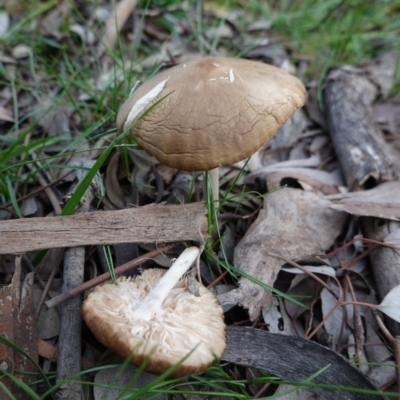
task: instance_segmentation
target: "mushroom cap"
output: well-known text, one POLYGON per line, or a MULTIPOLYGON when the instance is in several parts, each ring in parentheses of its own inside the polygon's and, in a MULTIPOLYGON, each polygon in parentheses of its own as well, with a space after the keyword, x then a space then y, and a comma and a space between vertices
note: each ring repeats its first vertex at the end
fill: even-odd
POLYGON ((150 269, 144 271, 141 275, 131 279, 123 277, 117 279, 115 283, 109 283, 96 287, 83 304, 83 315, 87 324, 97 339, 107 347, 126 358, 131 357, 130 362, 136 365, 140 365, 145 362, 145 369, 151 372, 161 373, 177 363, 193 351, 182 363, 174 373, 174 376, 184 376, 202 372, 214 362, 216 357, 220 357, 225 349, 226 343, 222 308, 212 293, 200 284, 200 296, 197 297, 187 290, 187 277, 182 278, 171 291, 154 318, 150 321, 133 319, 132 311, 135 307, 157 283, 166 272, 161 269, 150 269))
POLYGON ((130 129, 138 144, 163 164, 186 171, 198 171, 209 170, 224 165, 230 165, 249 157, 270 140, 281 126, 291 117, 296 110, 304 105, 306 92, 303 84, 299 79, 278 68, 258 62, 233 58, 207 57, 190 61, 171 68, 160 73, 140 86, 121 107, 117 117, 117 126, 119 131, 125 131, 139 116, 140 118, 130 129), (150 107, 162 99, 154 108, 150 107))

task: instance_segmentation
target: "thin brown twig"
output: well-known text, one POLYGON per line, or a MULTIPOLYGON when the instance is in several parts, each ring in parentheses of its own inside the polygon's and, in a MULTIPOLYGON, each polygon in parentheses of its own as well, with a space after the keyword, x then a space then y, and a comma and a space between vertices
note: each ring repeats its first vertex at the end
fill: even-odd
MULTIPOLYGON (((30 197, 35 195, 43 191, 51 186, 56 184, 64 179, 69 175, 75 171, 73 169, 65 174, 47 184, 36 189, 31 192, 24 195, 16 199, 16 202, 19 203, 25 200, 30 197)), ((8 207, 12 206, 12 202, 10 202, 0 207, 5 209, 8 207)))
POLYGON ((271 384, 272 383, 268 382, 264 384, 258 391, 254 396, 254 399, 258 399, 271 385, 271 384))
MULTIPOLYGON (((354 328, 355 350, 355 354, 356 362, 360 362, 360 357, 364 344, 364 331, 362 323, 361 318, 359 307, 356 303, 353 306, 354 313, 353 320, 354 328)), ((357 299, 352 282, 348 274, 346 274, 345 277, 351 296, 353 301, 357 302, 357 299)))
MULTIPOLYGON (((53 307, 65 301, 82 293, 87 290, 100 284, 109 279, 110 279, 110 272, 105 273, 100 275, 95 278, 80 285, 45 302, 44 304, 49 308, 53 307)), ((115 269, 115 275, 119 275, 127 271, 132 268, 136 267, 140 265, 146 261, 153 259, 157 255, 161 253, 169 250, 177 246, 180 243, 174 243, 161 248, 155 249, 135 259, 116 268, 115 269)))
POLYGON ((226 271, 225 271, 221 274, 213 281, 207 286, 207 289, 210 289, 214 286, 225 277, 228 273, 227 269, 226 271))
POLYGON ((329 287, 329 285, 312 272, 303 267, 297 263, 282 256, 271 253, 266 253, 271 257, 279 259, 292 266, 293 267, 297 268, 303 272, 305 274, 309 276, 319 283, 325 288, 333 295, 337 298, 337 294, 329 287))
POLYGON ((44 303, 45 303, 45 299, 48 297, 51 299, 56 297, 57 296, 52 297, 50 294, 50 288, 54 280, 56 273, 59 272, 59 267, 57 264, 52 270, 45 287, 43 290, 38 306, 36 310, 36 320, 38 320, 44 303))
POLYGON ((261 209, 261 207, 258 207, 258 208, 249 214, 245 215, 240 215, 232 213, 223 213, 218 215, 218 220, 222 221, 229 220, 246 220, 251 218, 257 214, 261 209))

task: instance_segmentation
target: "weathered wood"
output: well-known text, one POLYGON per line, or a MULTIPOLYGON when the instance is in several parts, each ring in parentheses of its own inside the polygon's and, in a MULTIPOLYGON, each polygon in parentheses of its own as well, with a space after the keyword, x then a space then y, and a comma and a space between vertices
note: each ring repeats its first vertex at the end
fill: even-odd
MULTIPOLYGON (((366 183, 371 177, 375 184, 400 178, 400 166, 399 157, 394 156, 391 149, 383 139, 374 121, 371 105, 378 97, 387 95, 392 87, 398 58, 398 52, 394 51, 382 55, 362 67, 344 67, 332 70, 326 79, 324 93, 329 131, 348 186, 352 190, 363 189, 366 183)), ((389 250, 383 250, 374 253, 370 260, 379 293, 382 299, 387 293, 392 279, 394 285, 398 284, 394 269, 399 269, 399 257, 395 262, 391 255, 391 263, 382 262, 382 257, 386 258, 389 250)), ((378 227, 391 222, 368 220, 366 232, 366 236, 375 239, 381 236, 382 230, 378 227)), ((385 317, 388 326, 393 333, 400 331, 400 325, 385 317)))
MULTIPOLYGON (((296 382, 302 382, 322 369, 328 367, 325 371, 317 375, 310 383, 317 384, 328 384, 343 387, 377 390, 363 373, 354 367, 344 358, 337 353, 323 346, 300 337, 276 334, 248 327, 228 327, 227 332, 227 347, 221 359, 225 361, 245 366, 263 369, 287 381, 296 382)), ((306 389, 323 396, 325 400, 356 400, 385 399, 384 394, 375 397, 369 394, 350 392, 343 390, 312 387, 306 389)))
MULTIPOLYGON (((61 315, 59 341, 59 350, 57 364, 57 381, 60 382, 72 375, 78 373, 81 369, 81 343, 82 337, 81 332, 82 328, 81 313, 81 306, 82 300, 80 295, 64 302, 61 306, 61 315)), ((85 253, 85 249, 83 246, 69 249, 65 252, 64 261, 64 271, 62 291, 63 293, 74 287, 78 286, 83 283, 85 253)), ((57 396, 58 399, 78 400, 82 398, 82 388, 80 384, 66 381, 62 384, 58 391, 57 396)))
MULTIPOLYGON (((57 400, 81 400, 83 396, 83 392, 82 385, 78 382, 74 382, 68 379, 69 377, 79 373, 81 369, 82 318, 81 317, 81 306, 82 300, 80 296, 76 296, 65 301, 61 306, 60 332, 58 340, 57 383, 61 384, 57 391, 57 400)), ((62 294, 72 289, 84 283, 84 278, 85 252, 85 247, 81 245, 74 248, 70 248, 65 251, 64 258, 62 294)), ((95 198, 100 188, 98 179, 94 179, 82 197, 79 205, 75 211, 76 215, 86 215, 90 209, 90 205, 95 198)))
MULTIPOLYGON (((388 247, 381 246, 371 252, 370 257, 371 265, 373 270, 380 301, 384 298, 388 292, 396 286, 400 285, 400 255, 398 250, 388 247)), ((362 218, 362 224, 367 237, 379 241, 384 242, 386 237, 391 233, 400 229, 400 222, 375 218, 362 218)), ((400 324, 387 316, 385 316, 385 320, 387 327, 393 336, 400 336, 400 324)))
POLYGON ((204 203, 193 203, 181 205, 159 205, 113 211, 102 211, 59 217, 12 220, 0 222, 0 254, 20 253, 37 250, 61 247, 73 247, 77 246, 143 242, 144 243, 163 243, 186 240, 202 241, 207 235, 207 229, 206 208, 204 203))
POLYGON ((328 75, 325 82, 324 95, 329 131, 338 157, 349 188, 354 189, 361 188, 370 177, 378 183, 400 177, 400 170, 398 162, 393 156, 389 147, 382 138, 373 118, 371 107, 372 102, 379 96, 386 96, 392 85, 397 61, 397 52, 392 52, 384 55, 363 67, 355 67, 347 66, 332 70, 328 75))

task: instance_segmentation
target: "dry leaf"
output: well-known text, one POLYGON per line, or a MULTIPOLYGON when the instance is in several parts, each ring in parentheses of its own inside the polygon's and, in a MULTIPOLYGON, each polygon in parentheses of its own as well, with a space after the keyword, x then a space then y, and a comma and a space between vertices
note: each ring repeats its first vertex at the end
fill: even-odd
MULTIPOLYGON (((73 107, 65 106, 57 106, 51 110, 51 111, 40 118, 40 124, 43 128, 44 132, 51 136, 57 135, 61 138, 66 140, 71 139, 70 122, 70 118, 74 111, 73 107)), ((45 100, 41 106, 47 108, 50 101, 45 100)))
POLYGON ((396 377, 396 365, 394 361, 389 360, 384 363, 384 365, 373 368, 371 368, 368 374, 368 378, 370 379, 372 383, 378 387, 381 387, 389 382, 395 381, 396 377))
POLYGON ((373 106, 373 113, 374 119, 382 128, 395 135, 398 134, 400 125, 400 102, 390 101, 386 102, 382 102, 373 106))
MULTIPOLYGON (((316 273, 333 277, 337 276, 336 275, 336 271, 334 268, 326 266, 307 266, 301 265, 303 266, 301 267, 310 272, 316 273)), ((289 268, 283 267, 282 270, 293 274, 304 274, 306 273, 297 268, 289 268)))
POLYGON ((324 396, 318 394, 312 393, 306 389, 293 386, 286 384, 281 384, 273 395, 280 399, 278 400, 327 400, 324 396))
POLYGON ((353 215, 366 216, 389 219, 399 221, 400 219, 400 181, 389 181, 381 184, 372 189, 364 191, 353 192, 345 194, 329 196, 328 198, 332 201, 331 209, 346 212, 353 215))
POLYGON ((400 323, 400 285, 399 285, 390 290, 379 305, 374 307, 387 315, 394 320, 400 323))
POLYGON ((14 120, 9 111, 3 107, 1 105, 0 107, 0 120, 11 122, 14 122, 14 120))
MULTIPOLYGON (((346 322, 351 318, 349 314, 352 314, 352 306, 346 306, 346 311, 345 315, 342 307, 337 308, 334 312, 325 322, 324 326, 326 331, 331 337, 331 342, 333 346, 333 351, 348 343, 348 338, 351 332, 346 322)), ((337 299, 325 287, 320 294, 323 317, 325 319, 337 303, 337 299)), ((330 286, 337 292, 337 287, 335 283, 330 282, 330 286)))
POLYGON ((338 188, 344 186, 344 183, 339 170, 334 170, 330 172, 308 167, 317 167, 320 162, 319 156, 315 155, 307 159, 295 160, 291 160, 273 164, 263 168, 254 171, 246 177, 246 182, 251 182, 256 176, 262 176, 267 180, 270 190, 274 190, 282 186, 282 180, 289 178, 297 180, 304 190, 319 191, 325 194, 331 194, 338 193, 338 188))
POLYGON ((392 359, 392 354, 384 343, 381 336, 377 334, 376 329, 368 323, 367 323, 365 327, 366 339, 365 343, 366 343, 365 349, 368 359, 369 363, 385 363, 392 359))
POLYGON ((120 154, 119 152, 116 152, 111 158, 108 164, 105 177, 105 183, 106 193, 107 197, 111 202, 117 209, 121 209, 126 208, 127 204, 122 188, 119 183, 118 176, 118 169, 120 154))
POLYGON ((105 31, 100 42, 98 50, 98 56, 101 56, 104 52, 108 50, 112 50, 117 40, 119 31, 120 31, 130 15, 131 15, 133 11, 136 6, 137 0, 121 0, 117 5, 116 3, 114 10, 109 16, 106 22, 105 31))
MULTIPOLYGON (((316 194, 295 189, 287 188, 267 195, 264 201, 264 208, 260 213, 257 219, 237 246, 235 250, 234 259, 235 266, 251 276, 272 287, 284 261, 270 255, 275 254, 294 260, 327 250, 341 232, 347 219, 344 213, 328 209, 330 204, 327 200, 316 194)), ((266 290, 256 283, 242 277, 239 282, 239 288, 225 295, 218 296, 221 303, 238 303, 249 309, 250 319, 255 320, 263 306, 267 308, 271 300, 271 292, 266 290)))
POLYGON ((302 336, 300 332, 304 333, 303 329, 294 326, 294 321, 290 318, 285 309, 283 299, 274 296, 271 304, 269 308, 263 308, 262 312, 265 323, 268 325, 268 331, 272 333, 277 333, 289 335, 297 335, 302 336))
MULTIPOLYGON (((48 339, 57 337, 59 333, 60 327, 60 317, 59 312, 57 308, 52 308, 42 307, 39 317, 37 321, 37 337, 41 339, 48 339)), ((43 290, 38 287, 33 287, 33 301, 36 309, 39 305, 39 303, 43 293, 43 290)), ((50 291, 50 294, 54 297, 59 294, 58 292, 50 291)))

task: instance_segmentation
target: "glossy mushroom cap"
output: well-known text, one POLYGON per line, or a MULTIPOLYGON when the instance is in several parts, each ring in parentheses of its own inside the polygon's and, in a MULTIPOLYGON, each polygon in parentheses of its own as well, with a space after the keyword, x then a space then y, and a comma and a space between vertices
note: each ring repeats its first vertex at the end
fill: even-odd
POLYGON ((120 278, 113 284, 105 284, 94 289, 83 304, 83 315, 87 324, 98 340, 106 346, 124 357, 132 356, 131 361, 135 366, 147 361, 146 370, 157 373, 162 373, 193 351, 175 372, 173 376, 184 376, 202 372, 214 362, 216 357, 220 357, 225 349, 225 326, 223 320, 223 311, 213 294, 201 285, 199 298, 195 296, 187 290, 187 278, 182 278, 174 287, 162 304, 155 317, 150 320, 136 319, 133 315, 134 308, 148 293, 164 275, 164 270, 158 269, 150 269, 144 271, 142 275, 132 279, 120 278))
POLYGON ((300 80, 278 68, 258 62, 232 58, 209 57, 198 59, 181 64, 162 72, 140 86, 121 107, 117 119, 117 127, 121 132, 129 128, 136 119, 163 97, 168 96, 143 116, 129 129, 139 145, 163 164, 182 170, 191 171, 211 170, 222 165, 230 165, 249 157, 270 140, 281 126, 291 117, 296 110, 304 105, 306 91, 300 80))

